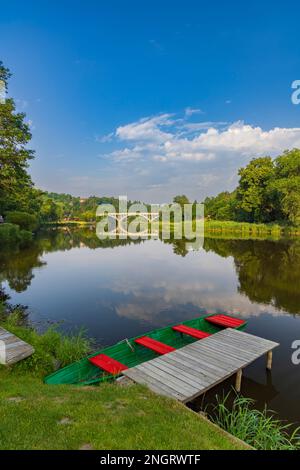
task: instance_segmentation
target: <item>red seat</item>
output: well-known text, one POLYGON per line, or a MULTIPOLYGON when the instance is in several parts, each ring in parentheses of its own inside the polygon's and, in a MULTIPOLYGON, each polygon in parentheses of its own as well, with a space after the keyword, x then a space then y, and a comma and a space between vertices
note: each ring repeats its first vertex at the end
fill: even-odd
POLYGON ((159 341, 158 341, 146 336, 145 336, 135 340, 136 343, 148 348, 154 351, 159 354, 165 354, 176 350, 174 348, 159 341))
POLYGON ((239 327, 245 323, 245 321, 229 316, 221 314, 215 314, 217 315, 213 315, 206 318, 206 321, 217 325, 220 326, 232 328, 236 328, 239 327))
POLYGON ((179 325, 171 327, 174 330, 180 332, 198 339, 202 339, 211 335, 212 334, 184 325, 179 325))
POLYGON ((118 374, 124 370, 128 369, 128 367, 114 359, 104 354, 99 354, 99 355, 89 358, 89 360, 93 365, 97 366, 102 369, 111 374, 118 374))

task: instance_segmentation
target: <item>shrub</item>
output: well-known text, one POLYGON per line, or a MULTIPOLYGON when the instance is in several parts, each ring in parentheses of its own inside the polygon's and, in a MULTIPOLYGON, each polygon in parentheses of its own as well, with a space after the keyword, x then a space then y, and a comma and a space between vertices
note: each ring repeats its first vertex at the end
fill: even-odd
POLYGON ((32 214, 27 213, 25 212, 15 211, 13 212, 8 212, 6 215, 6 221, 9 223, 13 224, 18 225, 21 229, 33 232, 37 227, 38 225, 38 220, 36 216, 32 214))
POLYGON ((0 244, 6 244, 12 242, 16 242, 19 240, 19 236, 20 232, 19 227, 15 225, 7 223, 0 225, 0 244))

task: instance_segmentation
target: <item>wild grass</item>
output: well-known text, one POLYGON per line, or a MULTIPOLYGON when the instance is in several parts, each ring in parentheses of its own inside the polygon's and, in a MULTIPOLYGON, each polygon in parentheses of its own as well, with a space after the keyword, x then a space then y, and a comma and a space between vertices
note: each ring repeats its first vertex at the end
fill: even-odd
POLYGON ((284 424, 274 416, 274 412, 265 409, 261 411, 254 408, 254 400, 240 396, 236 396, 231 407, 227 405, 229 398, 229 394, 223 397, 217 397, 217 403, 214 408, 211 417, 212 421, 223 429, 257 449, 262 450, 300 450, 300 440, 299 427, 292 433, 287 432, 291 429, 291 424, 284 424))
POLYGON ((41 334, 28 324, 24 326, 24 312, 21 307, 17 307, 3 316, 3 303, 2 305, 2 315, 0 318, 0 326, 1 326, 30 344, 34 347, 35 353, 26 359, 14 365, 12 369, 14 373, 27 373, 42 377, 61 367, 63 367, 86 356, 92 349, 92 341, 86 338, 84 330, 68 335, 64 335, 58 331, 54 326, 41 334))
POLYGON ((287 226, 274 223, 270 224, 259 224, 242 222, 228 221, 206 220, 204 226, 205 232, 220 232, 247 234, 256 236, 266 234, 274 236, 287 235, 300 235, 300 227, 287 226))

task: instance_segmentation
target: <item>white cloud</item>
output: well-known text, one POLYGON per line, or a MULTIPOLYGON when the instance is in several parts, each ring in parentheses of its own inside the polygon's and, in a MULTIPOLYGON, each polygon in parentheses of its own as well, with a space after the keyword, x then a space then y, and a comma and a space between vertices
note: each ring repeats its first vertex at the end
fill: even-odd
POLYGON ((276 127, 272 129, 265 129, 239 121, 234 123, 204 121, 190 122, 188 116, 176 116, 168 113, 144 118, 119 127, 110 135, 114 146, 114 151, 101 156, 106 163, 105 187, 111 186, 114 193, 116 177, 120 177, 118 187, 132 198, 141 199, 151 202, 167 201, 179 192, 199 200, 208 195, 213 195, 223 190, 232 190, 237 184, 237 172, 240 167, 246 165, 251 158, 263 155, 276 156, 284 150, 300 146, 300 128, 276 127))
POLYGON ((261 127, 254 127, 250 125, 246 125, 242 122, 236 122, 223 131, 213 128, 209 128, 206 132, 201 134, 193 140, 199 148, 206 150, 212 150, 216 152, 233 152, 246 153, 255 156, 265 153, 275 154, 281 152, 286 149, 300 146, 300 128, 275 128, 265 132, 261 127))
POLYGON ((194 161, 196 162, 221 158, 224 154, 234 156, 247 156, 252 157, 267 154, 275 155, 288 148, 300 147, 300 128, 276 128, 269 130, 264 130, 260 127, 255 127, 239 121, 228 126, 223 122, 216 123, 206 122, 189 123, 175 118, 170 114, 163 114, 143 119, 117 128, 115 135, 120 142, 131 142, 132 144, 109 154, 110 157, 119 161, 123 159, 130 160, 138 158, 165 162, 177 160, 194 161))
POLYGON ((170 138, 172 138, 172 134, 165 132, 160 128, 171 125, 174 123, 171 119, 172 115, 170 114, 162 114, 157 116, 149 118, 144 118, 139 120, 139 121, 122 126, 118 127, 116 131, 116 135, 120 140, 139 141, 150 141, 160 143, 170 138))
POLYGON ((97 142, 103 143, 107 143, 112 141, 114 136, 114 132, 112 132, 106 135, 100 136, 96 136, 95 139, 97 142))
POLYGON ((204 112, 199 108, 186 107, 185 110, 185 116, 188 117, 189 117, 195 114, 204 114, 204 112))

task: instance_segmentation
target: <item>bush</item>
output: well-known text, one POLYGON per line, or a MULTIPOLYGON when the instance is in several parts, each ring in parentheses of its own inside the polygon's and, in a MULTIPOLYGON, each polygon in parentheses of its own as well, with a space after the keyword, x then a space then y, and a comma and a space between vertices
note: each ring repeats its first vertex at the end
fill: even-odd
POLYGON ((36 216, 32 214, 27 213, 25 212, 16 211, 12 212, 8 212, 6 215, 6 222, 13 224, 18 225, 21 229, 33 232, 37 227, 38 225, 38 220, 36 216))
POLYGON ((19 227, 15 225, 7 223, 0 225, 0 244, 6 244, 12 242, 16 242, 19 240, 19 236, 20 232, 19 227))

